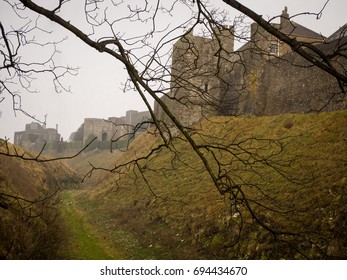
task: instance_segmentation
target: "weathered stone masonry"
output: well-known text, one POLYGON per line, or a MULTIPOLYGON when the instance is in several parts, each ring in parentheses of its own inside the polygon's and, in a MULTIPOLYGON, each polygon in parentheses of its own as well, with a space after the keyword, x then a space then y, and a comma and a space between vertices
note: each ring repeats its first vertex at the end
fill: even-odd
POLYGON ((40 150, 45 143, 52 144, 56 144, 60 141, 62 141, 60 134, 58 132, 58 124, 55 129, 53 128, 46 128, 45 126, 35 122, 31 122, 33 123, 27 124, 24 131, 15 132, 14 137, 14 144, 20 146, 28 148, 30 150, 40 150))
MULTIPOLYGON (((271 115, 293 113, 306 113, 319 110, 327 111, 347 109, 347 100, 333 77, 316 67, 312 67, 301 57, 292 51, 288 46, 253 23, 251 27, 251 37, 248 43, 234 52, 234 44, 233 27, 228 27, 212 30, 212 38, 206 38, 195 36, 191 33, 177 41, 173 46, 171 80, 171 90, 161 98, 177 119, 185 126, 190 126, 203 118, 218 115, 271 115)), ((339 29, 331 37, 327 38, 289 19, 287 8, 282 11, 281 22, 273 25, 291 37, 300 41, 312 43, 326 53, 331 52, 337 45, 346 41, 347 27, 339 29)), ((168 118, 159 105, 155 104, 154 111, 157 118, 170 124, 168 118)), ((338 62, 346 66, 346 60, 338 62)))
POLYGON ((46 128, 45 126, 35 122, 26 125, 25 131, 15 132, 14 139, 14 144, 21 146, 29 150, 36 151, 41 151, 45 144, 45 151, 56 151, 60 152, 67 149, 72 149, 79 150, 91 140, 97 136, 97 141, 115 141, 119 139, 126 141, 133 138, 138 134, 146 130, 150 123, 145 123, 151 120, 150 115, 148 111, 140 112, 133 110, 126 111, 126 116, 120 117, 111 117, 107 119, 93 118, 85 118, 84 120, 83 141, 79 141, 71 143, 63 142, 58 131, 58 124, 55 129, 51 128, 46 128))
POLYGON ((85 118, 84 123, 83 143, 86 144, 90 140, 96 136, 98 141, 105 141, 116 140, 121 136, 123 141, 127 138, 122 136, 129 134, 128 138, 133 137, 132 133, 138 133, 144 130, 147 125, 144 125, 138 129, 138 125, 142 123, 150 120, 150 115, 148 111, 139 112, 134 110, 130 110, 126 112, 126 116, 120 117, 111 117, 107 119, 91 118, 85 118))

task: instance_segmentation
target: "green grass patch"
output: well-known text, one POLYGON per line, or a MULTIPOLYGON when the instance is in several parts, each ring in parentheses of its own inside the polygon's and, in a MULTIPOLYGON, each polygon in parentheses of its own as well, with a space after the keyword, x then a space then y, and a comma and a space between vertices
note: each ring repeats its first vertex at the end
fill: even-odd
POLYGON ((122 255, 118 252, 108 252, 106 248, 107 247, 107 243, 101 241, 95 234, 92 227, 88 223, 82 211, 78 209, 74 200, 74 191, 66 191, 63 196, 61 209, 63 218, 66 226, 66 231, 69 236, 66 245, 62 251, 62 254, 65 259, 77 259, 98 260, 121 259, 122 255))

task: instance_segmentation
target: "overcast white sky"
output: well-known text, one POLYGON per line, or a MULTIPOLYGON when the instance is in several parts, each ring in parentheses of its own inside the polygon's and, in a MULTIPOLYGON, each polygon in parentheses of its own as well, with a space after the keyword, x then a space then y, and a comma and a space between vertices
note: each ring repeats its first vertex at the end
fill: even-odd
MULTIPOLYGON (((107 118, 111 116, 123 116, 127 110, 146 110, 145 106, 135 92, 122 93, 121 87, 126 78, 126 72, 120 64, 105 54, 101 54, 84 45, 72 35, 65 33, 54 24, 50 23, 47 28, 54 31, 52 35, 57 35, 56 40, 68 35, 69 39, 59 47, 62 52, 58 59, 57 63, 79 67, 79 74, 66 80, 67 84, 71 86, 72 93, 55 93, 50 79, 44 78, 37 81, 39 93, 31 94, 23 94, 23 107, 38 118, 42 120, 47 113, 47 127, 55 127, 58 123, 59 131, 66 141, 71 133, 75 131, 86 117, 107 118)), ((305 12, 319 12, 327 0, 240 0, 243 4, 254 10, 265 18, 279 15, 286 5, 290 15, 305 12)), ((330 35, 347 22, 346 12, 347 8, 346 0, 330 0, 326 7, 322 16, 319 20, 312 16, 304 16, 296 17, 295 21, 325 36, 330 35)), ((24 130, 26 123, 31 123, 31 119, 19 113, 15 115, 12 109, 11 99, 7 97, 0 105, 0 137, 6 137, 13 141, 14 132, 24 130)), ((0 22, 16 22, 16 17, 9 16, 9 11, 2 0, 0 6, 0 22)), ((230 7, 220 4, 232 14, 237 15, 230 7)), ((211 1, 215 3, 222 3, 222 1, 211 1)), ((71 11, 75 14, 79 11, 71 11)))

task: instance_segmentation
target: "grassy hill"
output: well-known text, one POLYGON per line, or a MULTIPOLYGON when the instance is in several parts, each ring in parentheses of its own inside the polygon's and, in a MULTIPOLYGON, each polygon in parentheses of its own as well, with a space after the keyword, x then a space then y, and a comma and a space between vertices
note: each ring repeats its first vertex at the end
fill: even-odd
MULTIPOLYGON (((34 161, 29 161, 4 155, 0 155, 0 259, 50 259, 59 258, 57 251, 63 238, 61 223, 58 213, 57 203, 59 202, 61 190, 78 187, 79 183, 78 175, 62 162, 49 162, 41 163, 34 161)), ((1 153, 20 154, 26 153, 28 158, 31 154, 18 147, 15 148, 12 144, 1 141, 0 146, 1 153)))
MULTIPOLYGON (((76 201, 99 237, 109 244, 110 250, 119 248, 126 253, 126 258, 164 258, 173 259, 240 258, 245 259, 347 258, 347 226, 345 222, 347 197, 347 111, 340 112, 300 115, 285 115, 265 117, 218 117, 202 122, 192 132, 197 143, 210 146, 202 151, 211 164, 213 171, 240 188, 221 196, 200 160, 186 141, 177 137, 169 148, 162 148, 143 159, 105 174, 78 195, 76 201)), ((106 159, 84 157, 83 162, 91 162, 94 166, 111 167, 118 166, 137 157, 144 157, 152 149, 161 144, 160 139, 155 133, 141 135, 132 144, 128 152, 103 155, 106 159)))

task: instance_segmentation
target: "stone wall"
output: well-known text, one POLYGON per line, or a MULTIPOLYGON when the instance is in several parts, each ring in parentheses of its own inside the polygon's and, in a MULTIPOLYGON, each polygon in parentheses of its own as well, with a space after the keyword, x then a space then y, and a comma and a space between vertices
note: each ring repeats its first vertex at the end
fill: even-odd
POLYGON ((84 126, 83 143, 85 144, 91 140, 92 138, 97 137, 97 141, 109 141, 118 137, 126 133, 126 131, 123 125, 125 124, 125 118, 117 118, 113 117, 108 119, 88 118, 84 118, 84 126))
POLYGON ((111 117, 107 119, 91 118, 84 118, 84 126, 83 143, 85 144, 96 136, 98 141, 107 141, 116 140, 122 138, 121 140, 125 140, 133 136, 134 130, 137 129, 136 133, 143 131, 147 127, 141 127, 138 129, 137 125, 143 122, 148 121, 151 119, 148 111, 140 112, 134 110, 126 111, 126 117, 111 117), (128 134, 128 136, 124 136, 128 134))
MULTIPOLYGON (((183 37, 174 44, 173 48, 171 78, 171 90, 161 98, 170 111, 180 122, 184 126, 188 127, 201 120, 216 115, 269 115, 295 113, 305 113, 316 111, 347 110, 347 104, 345 95, 341 90, 335 78, 318 68, 311 65, 302 57, 291 51, 289 47, 282 43, 259 27, 254 23, 251 28, 251 40, 241 48, 234 52, 232 43, 233 37, 231 28, 218 33, 214 32, 211 38, 202 38, 191 33, 183 37), (277 51, 273 53, 271 47, 273 43, 277 43, 277 51), (215 35, 220 33, 226 36, 222 40, 215 35), (228 40, 226 35, 229 29, 228 40)), ((328 53, 333 51, 337 43, 343 44, 347 39, 337 41, 333 41, 328 44, 322 44, 323 40, 322 36, 294 22, 288 20, 286 8, 280 23, 274 26, 303 42, 308 42, 315 45, 323 52, 328 53)), ((166 122, 168 126, 174 126, 161 107, 155 102, 154 112, 158 120, 166 122)), ((347 61, 340 59, 336 64, 346 67, 347 61)))
POLYGON ((142 123, 147 121, 151 121, 151 117, 149 111, 137 112, 139 111, 134 110, 130 110, 126 112, 125 120, 125 124, 126 124, 132 127, 130 130, 132 129, 136 129, 136 126, 142 123))
MULTIPOLYGON (((256 115, 256 116, 296 113, 305 113, 321 111, 347 110, 347 101, 335 78, 317 67, 313 67, 303 58, 296 53, 290 52, 283 56, 268 60, 259 58, 247 60, 242 66, 236 66, 234 70, 227 79, 235 86, 226 95, 224 102, 234 105, 225 108, 224 115, 256 115)), ((336 41, 326 45, 316 46, 326 53, 335 48, 336 41)), ((347 61, 339 61, 343 64, 347 61)))
POLYGON ((40 151, 45 143, 51 146, 56 144, 62 140, 60 135, 58 132, 57 128, 46 128, 45 125, 42 125, 36 122, 31 122, 33 123, 27 124, 24 131, 15 132, 14 137, 14 144, 25 148, 29 150, 40 151))
MULTIPOLYGON (((226 65, 233 50, 234 46, 233 27, 225 26, 215 27, 211 32, 211 37, 206 37, 194 36, 192 31, 176 42, 173 47, 170 92, 163 96, 162 99, 173 115, 180 121, 183 126, 190 126, 203 118, 210 117, 218 114, 223 87, 221 85, 221 78, 225 73, 226 65)), ((165 122, 170 126, 172 124, 160 106, 156 102, 154 106, 154 111, 158 119, 165 122)))

